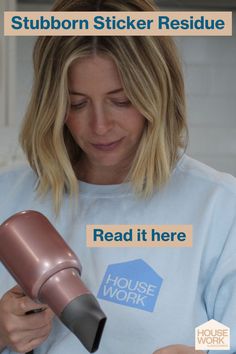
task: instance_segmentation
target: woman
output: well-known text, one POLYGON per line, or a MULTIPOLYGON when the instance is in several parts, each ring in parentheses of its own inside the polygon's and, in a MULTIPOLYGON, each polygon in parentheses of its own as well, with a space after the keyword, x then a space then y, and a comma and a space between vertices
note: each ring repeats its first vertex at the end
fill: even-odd
MULTIPOLYGON (((231 353, 236 352, 236 264, 235 260, 236 204, 236 183, 233 177, 218 172, 186 156, 184 151, 187 134, 184 89, 182 74, 175 47, 170 37, 41 37, 36 44, 34 54, 35 77, 32 95, 21 134, 21 142, 31 167, 2 174, 0 181, 1 195, 8 193, 0 208, 2 221, 14 213, 26 209, 38 210, 48 217, 78 255, 83 266, 83 281, 97 297, 108 319, 98 353, 163 354, 194 353, 194 329, 210 319, 218 320, 231 328, 231 353), (189 224, 193 226, 193 248, 87 248, 86 243, 86 228, 87 224, 142 225, 182 225, 189 224)), ((80 342, 55 318, 49 309, 37 314, 25 315, 25 313, 41 306, 35 304, 17 288, 3 267, 0 273, 2 299, 0 303, 0 347, 4 354, 12 351, 25 352, 34 349, 34 353, 86 353, 80 342)), ((58 0, 53 9, 57 11, 151 11, 156 10, 153 0, 82 0, 58 0)))

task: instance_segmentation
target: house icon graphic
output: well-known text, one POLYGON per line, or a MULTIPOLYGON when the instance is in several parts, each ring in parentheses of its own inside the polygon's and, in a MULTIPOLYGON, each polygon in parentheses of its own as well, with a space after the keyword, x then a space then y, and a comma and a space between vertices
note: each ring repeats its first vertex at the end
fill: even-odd
POLYGON ((146 262, 141 259, 136 259, 128 262, 112 264, 108 266, 98 293, 98 298, 118 304, 150 312, 153 312, 160 290, 163 281, 162 277, 153 270, 146 262))
POLYGON ((230 328, 219 322, 213 319, 195 328, 195 349, 198 350, 220 350, 222 351, 231 349, 230 348, 230 328))

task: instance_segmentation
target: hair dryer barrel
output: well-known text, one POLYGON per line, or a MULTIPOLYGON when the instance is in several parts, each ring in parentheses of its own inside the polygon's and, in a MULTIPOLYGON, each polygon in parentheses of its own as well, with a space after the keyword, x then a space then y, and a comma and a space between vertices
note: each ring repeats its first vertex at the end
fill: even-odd
POLYGON ((88 351, 93 352, 97 350, 106 320, 106 316, 101 309, 96 299, 89 291, 80 278, 81 266, 77 257, 58 233, 45 216, 35 211, 25 211, 16 214, 5 221, 0 227, 0 259, 5 266, 22 288, 25 293, 34 300, 47 304, 70 330, 77 336, 88 351))
POLYGON ((27 295, 35 300, 37 300, 39 290, 43 283, 52 275, 63 269, 70 268, 74 268, 81 272, 81 266, 78 259, 74 253, 67 245, 63 239, 58 233, 45 216, 40 213, 33 211, 23 211, 12 216, 3 223, 0 228, 0 259, 19 284, 24 290, 27 295))

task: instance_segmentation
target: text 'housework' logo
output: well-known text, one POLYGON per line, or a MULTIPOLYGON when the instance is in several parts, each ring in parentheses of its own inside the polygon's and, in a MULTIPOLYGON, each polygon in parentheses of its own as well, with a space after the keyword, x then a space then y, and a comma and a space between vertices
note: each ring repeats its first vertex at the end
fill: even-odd
POLYGON ((106 272, 98 293, 98 298, 113 302, 119 304, 144 310, 149 312, 153 312, 155 305, 161 286, 163 280, 147 263, 140 259, 132 261, 110 265, 109 265, 106 272))
POLYGON ((213 319, 203 324, 195 329, 195 349, 198 350, 229 350, 230 348, 230 328, 224 325, 217 321, 213 319))

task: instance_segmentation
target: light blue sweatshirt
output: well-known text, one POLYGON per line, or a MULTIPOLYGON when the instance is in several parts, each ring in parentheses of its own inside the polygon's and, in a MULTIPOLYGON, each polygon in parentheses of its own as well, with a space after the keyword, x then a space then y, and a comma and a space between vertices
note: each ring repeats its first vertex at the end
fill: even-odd
MULTIPOLYGON (((129 183, 118 185, 92 185, 80 182, 80 192, 77 212, 71 212, 69 198, 65 196, 59 218, 55 217, 52 210, 50 194, 44 199, 38 199, 35 190, 37 182, 35 174, 28 168, 5 172, 0 177, 0 223, 17 211, 32 209, 42 212, 48 218, 77 254, 83 266, 82 277, 87 286, 96 296, 108 319, 101 342, 98 354, 151 354, 157 349, 173 344, 182 344, 194 346, 195 328, 213 318, 231 328, 231 349, 226 353, 236 353, 236 180, 232 176, 218 172, 184 155, 179 161, 169 181, 161 191, 156 191, 149 200, 140 199, 134 195, 129 183), (87 248, 86 243, 86 224, 178 225, 183 224, 193 224, 193 246, 189 248, 157 248, 87 248)), ((35 354, 86 354, 87 352, 76 337, 55 318, 53 330, 47 341, 35 350, 35 354)), ((0 297, 16 283, 0 264, 0 297)), ((217 350, 208 352, 217 354, 226 352, 217 350)), ((3 354, 14 353, 8 349, 4 349, 3 354)))

